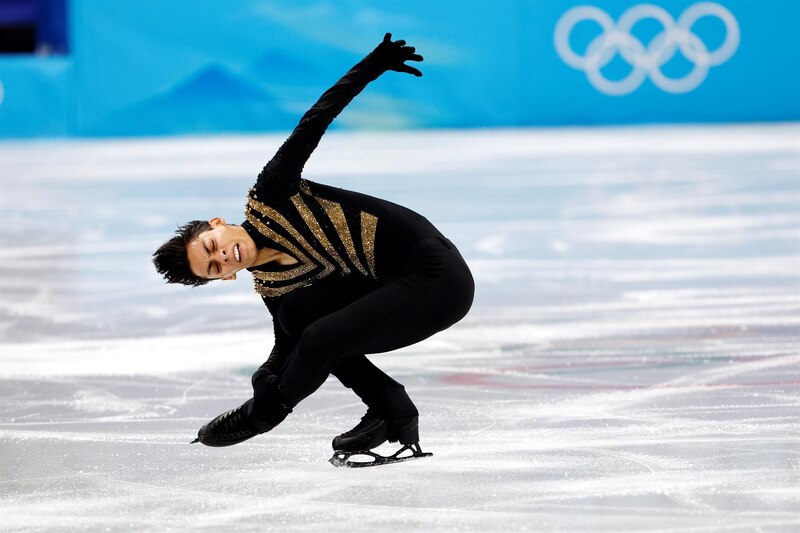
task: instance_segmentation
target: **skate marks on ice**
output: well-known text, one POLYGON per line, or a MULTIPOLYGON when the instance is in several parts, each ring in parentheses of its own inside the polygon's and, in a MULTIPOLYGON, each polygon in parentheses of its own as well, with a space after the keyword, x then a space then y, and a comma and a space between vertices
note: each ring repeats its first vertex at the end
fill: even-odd
MULTIPOLYGON (((769 525, 785 528, 797 527, 799 497, 796 491, 800 455, 797 413, 800 406, 797 386, 768 386, 745 389, 734 386, 654 389, 643 388, 513 388, 470 384, 457 386, 460 393, 452 393, 446 410, 440 406, 428 423, 440 429, 459 421, 454 432, 435 430, 427 448, 435 450, 437 466, 459 471, 472 485, 495 488, 502 478, 503 497, 483 498, 480 492, 460 486, 451 490, 450 496, 476 508, 528 512, 534 523, 553 512, 599 514, 610 521, 581 525, 577 528, 656 530, 700 526, 755 528, 769 525), (460 394, 461 402, 451 401, 460 394)), ((597 382, 611 378, 620 382, 630 375, 646 381, 647 365, 640 370, 630 366, 623 371, 582 372, 585 379, 597 382)), ((557 370, 549 368, 538 378, 558 383, 557 370)), ((789 364, 770 368, 798 376, 798 366, 789 364)), ((578 525, 563 518, 549 524, 569 528, 578 525)), ((431 401, 424 409, 434 410, 437 402, 431 401)), ((763 376, 737 374, 741 378, 763 376)), ((764 376, 778 382, 781 377, 764 376)))
MULTIPOLYGON (((624 399, 640 390, 515 389, 454 384, 438 385, 438 373, 418 374, 419 359, 438 353, 403 353, 389 363, 389 370, 410 388, 423 414, 423 446, 435 457, 380 469, 335 469, 327 464, 331 438, 363 413, 347 391, 331 381, 275 431, 224 451, 189 446, 186 442, 208 418, 237 403, 248 384, 245 373, 164 377, 49 378, 35 386, 28 382, 9 385, 15 419, 6 410, 0 426, 5 494, 2 503, 6 528, 18 530, 69 524, 72 528, 130 530, 174 528, 201 532, 231 526, 256 532, 265 522, 287 530, 376 530, 392 525, 405 529, 521 530, 529 527, 612 530, 696 527, 700 524, 727 524, 745 528, 769 524, 785 527, 796 523, 797 433, 791 422, 798 407, 793 391, 774 392, 755 398, 727 389, 701 389, 674 398, 624 399)), ((618 370, 587 371, 586 379, 623 379, 632 369, 618 370)), ((485 351, 469 359, 469 365, 507 363, 485 351)), ((555 350, 552 358, 571 357, 555 350)))
POLYGON ((46 379, 36 385, 26 384, 25 400, 14 392, 22 416, 7 420, 7 411, 0 426, 0 442, 5 453, 2 465, 5 492, 2 501, 5 530, 56 529, 65 525, 70 529, 135 531, 171 528, 195 531, 214 531, 232 526, 253 532, 268 529, 299 531, 382 530, 387 526, 433 528, 460 522, 484 529, 491 527, 492 513, 480 512, 464 521, 452 508, 427 508, 430 487, 422 487, 410 475, 414 465, 405 462, 395 474, 342 476, 342 470, 331 467, 326 460, 330 453, 330 436, 337 433, 346 416, 331 422, 327 404, 342 392, 327 385, 311 405, 299 410, 292 425, 284 425, 268 435, 223 451, 192 447, 186 440, 209 415, 192 417, 192 413, 214 413, 241 399, 229 397, 231 391, 243 391, 248 379, 238 374, 217 376, 215 385, 206 387, 203 375, 172 379, 135 376, 136 387, 147 387, 151 392, 150 404, 174 409, 173 415, 149 416, 148 409, 132 409, 123 402, 106 400, 135 395, 129 388, 130 377, 46 379), (58 402, 58 398, 88 398, 82 390, 106 391, 92 396, 98 401, 87 409, 87 402, 58 402), (192 388, 184 402, 183 391, 192 388))

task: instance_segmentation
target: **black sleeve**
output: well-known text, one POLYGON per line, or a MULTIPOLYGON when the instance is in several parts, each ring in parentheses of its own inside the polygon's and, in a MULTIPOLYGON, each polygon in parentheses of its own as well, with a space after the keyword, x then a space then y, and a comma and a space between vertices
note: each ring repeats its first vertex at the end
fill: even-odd
POLYGON ((259 174, 255 189, 260 196, 280 194, 291 195, 296 191, 303 168, 328 127, 334 119, 367 84, 377 78, 384 70, 368 56, 352 68, 328 90, 320 98, 303 116, 298 125, 276 153, 259 174))
POLYGON ((268 375, 280 375, 283 367, 288 356, 291 352, 295 344, 280 326, 276 317, 279 304, 279 300, 263 298, 265 303, 272 314, 275 342, 268 358, 259 368, 254 374, 251 381, 254 386, 259 379, 268 375))

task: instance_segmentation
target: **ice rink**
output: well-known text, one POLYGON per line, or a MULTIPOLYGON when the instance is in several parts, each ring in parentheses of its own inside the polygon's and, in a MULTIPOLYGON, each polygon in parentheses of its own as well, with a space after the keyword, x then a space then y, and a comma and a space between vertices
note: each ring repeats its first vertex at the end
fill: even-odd
POLYGON ((150 263, 150 254, 181 222, 220 215, 240 223, 247 190, 284 135, 0 143, 0 339, 0 531, 469 531, 800 531, 800 124, 777 125, 448 131, 328 134, 306 168, 306 178, 379 196, 421 211, 459 246, 474 272, 478 288, 472 313, 455 327, 411 348, 372 359, 405 385, 421 411, 422 446, 433 458, 369 469, 337 469, 328 464, 331 437, 354 426, 365 410, 353 393, 331 379, 272 432, 228 449, 189 444, 202 424, 250 396, 249 377, 272 348, 272 325, 248 277, 196 289, 164 285, 150 263))

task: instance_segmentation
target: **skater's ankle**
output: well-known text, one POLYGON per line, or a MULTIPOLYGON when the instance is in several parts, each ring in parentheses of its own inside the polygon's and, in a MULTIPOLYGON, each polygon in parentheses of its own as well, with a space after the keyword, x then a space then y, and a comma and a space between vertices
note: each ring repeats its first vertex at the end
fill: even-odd
POLYGON ((419 441, 419 433, 418 416, 408 416, 387 420, 387 434, 389 442, 395 442, 399 441, 402 444, 412 444, 419 441))

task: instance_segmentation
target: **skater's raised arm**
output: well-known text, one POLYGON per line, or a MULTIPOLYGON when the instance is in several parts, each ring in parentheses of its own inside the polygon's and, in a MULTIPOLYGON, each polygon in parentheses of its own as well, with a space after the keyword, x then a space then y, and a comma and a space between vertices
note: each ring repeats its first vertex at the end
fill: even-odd
POLYGON ((405 61, 422 61, 423 57, 415 53, 415 47, 407 46, 405 40, 391 41, 391 34, 387 33, 381 43, 369 54, 352 68, 328 90, 319 99, 303 116, 298 125, 258 176, 256 190, 261 193, 274 194, 291 194, 296 190, 303 167, 332 121, 367 84, 380 76, 384 71, 391 70, 421 76, 421 72, 415 68, 405 64, 405 61))

